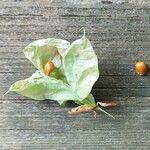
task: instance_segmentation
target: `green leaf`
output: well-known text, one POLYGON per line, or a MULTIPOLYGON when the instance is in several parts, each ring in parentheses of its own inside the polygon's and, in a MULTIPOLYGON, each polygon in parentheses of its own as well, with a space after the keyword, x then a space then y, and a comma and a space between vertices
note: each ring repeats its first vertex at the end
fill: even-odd
POLYGON ((84 104, 95 105, 95 103, 96 105, 95 100, 92 94, 89 94, 85 99, 80 102, 81 101, 77 101, 76 103, 81 105, 84 104))
POLYGON ((90 105, 95 104, 96 104, 95 101, 95 100, 92 94, 89 94, 85 99, 80 102, 83 104, 92 104, 90 105))
POLYGON ((36 100, 40 100, 51 99, 56 101, 60 104, 63 104, 65 101, 70 100, 74 100, 75 98, 74 94, 71 89, 69 85, 68 85, 62 81, 55 78, 41 75, 38 71, 31 76, 31 77, 24 80, 21 80, 16 82, 10 87, 9 91, 13 91, 19 94, 36 100))
POLYGON ((25 47, 23 51, 27 59, 29 59, 36 68, 42 72, 44 72, 44 70, 43 69, 45 64, 50 60, 53 62, 56 67, 60 67, 62 62, 61 57, 62 55, 62 58, 67 48, 69 47, 70 43, 67 41, 59 39, 50 38, 48 39, 44 39, 35 41, 31 43, 26 47, 25 47))
POLYGON ((36 72, 29 78, 15 82, 10 88, 9 91, 13 91, 24 96, 34 99, 39 100, 50 99, 58 101, 61 104, 69 100, 72 100, 79 104, 87 104, 94 105, 95 103, 94 97, 90 93, 93 86, 96 81, 99 77, 98 62, 96 55, 90 42, 86 37, 84 30, 84 34, 82 38, 75 41, 71 44, 67 41, 64 40, 51 38, 35 41, 31 43, 23 50, 26 58, 30 60, 34 66, 39 70, 36 72), (54 70, 48 77, 44 73, 44 65, 50 60, 53 62, 56 68, 54 70))
POLYGON ((64 58, 64 73, 68 82, 76 96, 79 101, 81 101, 85 99, 89 94, 94 84, 98 78, 99 77, 98 62, 97 57, 90 42, 87 38, 86 38, 85 33, 82 38, 77 40, 72 43, 66 52, 64 58))

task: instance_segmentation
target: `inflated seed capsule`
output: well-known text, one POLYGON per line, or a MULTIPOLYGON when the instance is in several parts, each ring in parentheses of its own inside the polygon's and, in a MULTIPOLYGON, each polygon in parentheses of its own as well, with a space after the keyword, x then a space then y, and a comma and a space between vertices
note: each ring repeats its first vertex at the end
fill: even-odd
POLYGON ((149 70, 148 69, 147 63, 146 65, 143 61, 138 61, 140 62, 136 62, 135 66, 135 70, 137 74, 138 75, 142 75, 140 76, 147 74, 145 73, 149 70))
POLYGON ((48 76, 52 73, 55 68, 54 64, 52 63, 54 62, 49 61, 45 64, 44 69, 44 71, 47 76, 48 76))

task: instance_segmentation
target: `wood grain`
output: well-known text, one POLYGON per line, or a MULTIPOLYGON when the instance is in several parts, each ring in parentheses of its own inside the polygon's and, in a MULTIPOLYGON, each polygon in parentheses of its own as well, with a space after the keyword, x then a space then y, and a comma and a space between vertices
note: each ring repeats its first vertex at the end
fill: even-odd
POLYGON ((134 70, 134 65, 136 61, 143 60, 150 66, 150 5, 148 1, 120 0, 112 0, 96 1, 86 0, 82 1, 78 0, 25 0, 1 0, 0 5, 0 150, 61 150, 95 150, 99 149, 104 150, 115 150, 119 149, 128 150, 134 149, 139 150, 149 150, 150 146, 150 109, 150 73, 143 77, 136 76, 134 70), (110 118, 104 114, 99 112, 95 120, 89 112, 78 116, 71 116, 66 113, 75 105, 71 102, 65 107, 60 107, 55 101, 31 101, 31 99, 21 97, 14 93, 12 93, 2 98, 2 96, 7 90, 11 84, 17 80, 27 78, 36 70, 28 60, 23 55, 22 50, 26 45, 35 40, 52 37, 65 39, 71 42, 82 36, 82 32, 78 32, 81 27, 85 27, 88 36, 99 59, 99 66, 101 74, 100 78, 94 86, 92 93, 97 101, 114 101, 118 103, 118 107, 107 109, 107 111, 115 116, 115 120, 110 118))

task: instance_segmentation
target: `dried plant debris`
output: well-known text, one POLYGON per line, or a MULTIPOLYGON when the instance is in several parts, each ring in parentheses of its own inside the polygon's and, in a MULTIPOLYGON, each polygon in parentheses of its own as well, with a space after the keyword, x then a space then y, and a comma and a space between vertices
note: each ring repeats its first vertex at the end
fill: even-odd
POLYGON ((82 37, 78 39, 71 43, 65 40, 61 39, 50 38, 46 39, 38 40, 31 43, 26 47, 25 47, 23 51, 25 56, 38 70, 30 77, 26 79, 18 81, 11 85, 8 92, 12 91, 24 96, 37 100, 43 100, 48 99, 56 101, 61 105, 70 100, 72 100, 76 103, 82 106, 77 107, 71 110, 70 114, 76 114, 81 112, 92 111, 96 118, 96 110, 100 106, 105 107, 110 106, 110 104, 104 103, 96 103, 94 98, 91 93, 92 87, 99 77, 98 60, 96 55, 90 42, 86 36, 84 28, 83 29, 84 33, 82 37))
POLYGON ((99 110, 103 112, 114 119, 116 118, 110 114, 102 109, 101 107, 109 107, 116 106, 116 103, 112 102, 107 103, 99 102, 98 102, 94 105, 89 105, 87 104, 81 105, 77 107, 71 109, 71 111, 67 112, 72 115, 76 115, 84 112, 92 112, 94 117, 95 119, 96 117, 96 110, 99 110))

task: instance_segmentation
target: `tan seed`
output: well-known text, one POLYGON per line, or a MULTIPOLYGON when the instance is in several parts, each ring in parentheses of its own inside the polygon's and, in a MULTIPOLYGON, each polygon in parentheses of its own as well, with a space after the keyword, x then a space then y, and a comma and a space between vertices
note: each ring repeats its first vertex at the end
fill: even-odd
POLYGON ((47 76, 48 76, 54 71, 55 67, 53 63, 54 62, 49 61, 45 64, 44 69, 44 71, 47 76))
POLYGON ((135 66, 135 70, 137 74, 138 75, 142 76, 145 75, 148 70, 148 68, 147 63, 146 65, 143 61, 139 61, 137 62, 136 62, 135 66))

